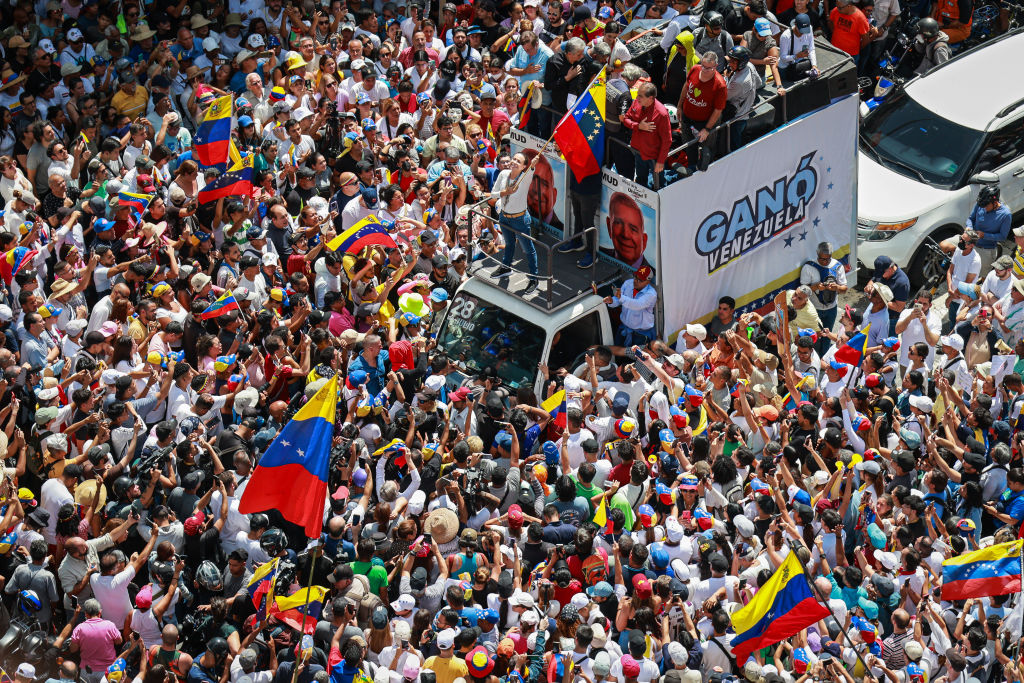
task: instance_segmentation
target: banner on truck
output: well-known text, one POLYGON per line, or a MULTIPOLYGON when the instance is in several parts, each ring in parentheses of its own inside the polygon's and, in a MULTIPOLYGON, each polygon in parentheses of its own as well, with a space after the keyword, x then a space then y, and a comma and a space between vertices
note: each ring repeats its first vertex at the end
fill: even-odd
POLYGON ((658 275, 658 245, 659 199, 658 193, 604 168, 602 174, 602 194, 597 224, 599 239, 599 253, 601 258, 609 259, 634 270, 645 264, 650 265, 658 275))
MULTIPOLYGON (((528 208, 532 216, 539 219, 545 224, 560 238, 564 235, 564 227, 570 220, 569 212, 567 164, 560 156, 557 146, 550 144, 544 151, 542 160, 537 165, 527 199, 528 208)), ((544 140, 513 127, 509 132, 512 154, 523 152, 529 161, 544 148, 544 140)))
POLYGON ((659 276, 658 287, 662 293, 665 337, 673 337, 686 323, 711 321, 721 296, 732 296, 741 310, 755 310, 771 302, 776 292, 796 286, 802 264, 815 258, 817 245, 825 240, 832 244, 834 257, 846 262, 855 238, 858 98, 848 97, 759 139, 714 163, 709 170, 673 184, 660 192, 662 215, 668 217, 660 231, 661 259, 673 267, 659 276))

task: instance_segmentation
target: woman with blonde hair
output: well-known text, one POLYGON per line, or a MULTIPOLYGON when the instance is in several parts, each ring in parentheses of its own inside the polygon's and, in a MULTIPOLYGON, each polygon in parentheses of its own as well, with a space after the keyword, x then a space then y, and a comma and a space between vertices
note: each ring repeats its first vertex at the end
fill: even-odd
POLYGON ((180 164, 175 173, 175 177, 168 188, 171 192, 176 186, 185 194, 186 200, 196 199, 204 184, 202 178, 200 177, 198 164, 191 159, 187 159, 180 164))

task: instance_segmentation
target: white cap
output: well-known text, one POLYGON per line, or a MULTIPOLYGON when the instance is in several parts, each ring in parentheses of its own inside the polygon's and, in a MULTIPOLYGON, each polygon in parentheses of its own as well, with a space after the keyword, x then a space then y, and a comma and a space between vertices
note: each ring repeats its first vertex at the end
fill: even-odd
POLYGON ((934 405, 933 400, 926 396, 912 396, 909 397, 909 402, 910 406, 928 414, 932 412, 934 405))
POLYGON ((206 37, 202 42, 203 50, 208 52, 215 51, 219 51, 220 47, 219 41, 213 37, 206 37))
POLYGON ((66 333, 73 336, 79 334, 85 330, 88 324, 87 319, 76 319, 67 323, 65 327, 66 333))
MULTIPOLYGON (((35 667, 29 663, 23 662, 18 667, 16 671, 16 675, 31 679, 34 679, 36 675, 35 667)), ((76 28, 71 30, 77 30, 76 28)))
POLYGON ((671 565, 675 578, 684 583, 691 579, 691 574, 689 566, 685 563, 680 558, 672 559, 671 565))
POLYGON ((678 642, 671 642, 668 646, 668 653, 674 665, 680 665, 685 664, 688 660, 688 654, 684 647, 678 642))
POLYGON ((0 322, 10 322, 13 318, 13 312, 9 305, 4 304, 0 304, 0 322))
POLYGON ((875 552, 874 556, 881 566, 890 571, 894 571, 899 565, 899 560, 895 554, 890 552, 875 552))
POLYGON ((425 492, 421 489, 413 493, 407 505, 407 510, 409 514, 415 516, 422 513, 426 500, 425 492))
POLYGON ((540 617, 538 613, 534 610, 530 610, 522 615, 520 621, 525 625, 535 625, 539 623, 540 617))
POLYGON ((365 61, 362 59, 356 59, 351 62, 350 67, 353 70, 359 70, 365 66, 365 61))
POLYGON ((73 28, 68 31, 67 36, 69 42, 74 42, 78 40, 82 40, 84 37, 82 31, 78 28, 73 28))
POLYGON ((814 473, 813 478, 814 484, 817 486, 823 486, 827 483, 829 478, 829 474, 823 470, 819 470, 814 473))
POLYGON ((414 597, 408 594, 401 594, 399 598, 391 603, 391 607, 397 612, 408 611, 414 609, 416 605, 416 601, 414 597))
POLYGON ((46 53, 51 55, 56 53, 57 51, 51 39, 47 38, 39 40, 38 47, 46 53))
POLYGON ((67 436, 60 433, 52 434, 46 438, 46 445, 49 450, 64 452, 68 452, 68 447, 67 436))
POLYGON ((953 334, 949 335, 941 336, 939 342, 940 346, 948 346, 958 351, 962 351, 964 347, 964 339, 958 334, 953 334))
POLYGON ((36 392, 36 398, 41 401, 48 401, 52 400, 58 396, 58 391, 56 387, 52 387, 40 390, 36 392))
POLYGON ((278 265, 278 258, 276 254, 267 252, 263 254, 261 258, 262 266, 274 266, 278 265))
POLYGON ((582 593, 576 593, 571 599, 570 604, 577 608, 577 610, 582 609, 588 607, 590 603, 590 599, 585 593, 581 592, 582 593))
POLYGON ((699 341, 704 341, 707 336, 707 332, 704 326, 699 324, 687 324, 684 331, 691 336, 695 337, 699 341))
POLYGON ((681 541, 684 535, 684 530, 675 517, 669 517, 665 523, 665 531, 667 540, 671 543, 677 543, 681 541))
POLYGON ((292 111, 291 115, 293 119, 297 121, 301 121, 309 117, 313 116, 313 112, 309 108, 305 107, 298 107, 292 111))
POLYGON ((516 591, 509 599, 509 604, 514 607, 519 607, 532 608, 536 605, 533 596, 528 593, 521 591, 516 591))
POLYGON ((446 629, 438 634, 436 641, 438 648, 443 649, 449 649, 454 647, 454 640, 457 632, 453 629, 446 629))
POLYGON ((411 633, 411 627, 407 621, 398 618, 394 623, 394 635, 399 640, 409 640, 411 633))

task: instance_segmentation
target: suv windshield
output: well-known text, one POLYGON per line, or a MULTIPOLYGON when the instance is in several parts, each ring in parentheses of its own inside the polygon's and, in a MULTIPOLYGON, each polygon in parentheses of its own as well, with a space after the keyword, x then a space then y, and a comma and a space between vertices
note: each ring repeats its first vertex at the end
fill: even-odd
POLYGON ((438 346, 468 371, 476 373, 487 367, 493 367, 501 379, 514 388, 533 384, 541 358, 545 337, 543 329, 467 292, 460 292, 453 300, 444 324, 438 336, 438 346))
POLYGON ((902 91, 894 98, 883 103, 863 122, 861 130, 861 146, 867 154, 891 170, 919 181, 951 188, 958 187, 971 167, 985 133, 952 122, 926 109, 902 91))

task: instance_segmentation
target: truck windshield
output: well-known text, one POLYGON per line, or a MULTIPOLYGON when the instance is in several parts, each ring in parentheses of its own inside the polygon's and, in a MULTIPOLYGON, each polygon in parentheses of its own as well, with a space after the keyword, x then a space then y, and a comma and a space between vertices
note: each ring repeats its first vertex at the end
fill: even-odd
POLYGON ((446 319, 438 337, 438 344, 450 357, 471 372, 476 373, 489 366, 494 368, 503 381, 514 388, 533 384, 544 347, 545 333, 541 328, 520 318, 497 306, 466 292, 460 292, 452 301, 446 319))
POLYGON ((984 138, 984 133, 947 120, 923 107, 904 92, 885 102, 863 121, 861 132, 861 146, 867 155, 873 157, 882 165, 900 174, 921 182, 953 188, 958 187, 973 164, 977 150, 984 138))

